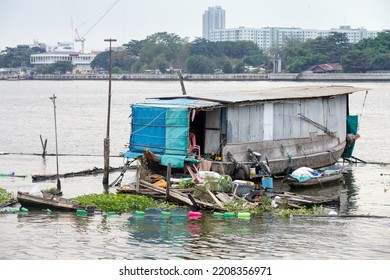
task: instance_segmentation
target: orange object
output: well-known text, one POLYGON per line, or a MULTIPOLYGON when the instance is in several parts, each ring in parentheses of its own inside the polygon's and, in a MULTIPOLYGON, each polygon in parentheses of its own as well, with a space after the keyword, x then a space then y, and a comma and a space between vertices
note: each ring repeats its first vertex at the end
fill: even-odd
POLYGON ((158 187, 165 188, 167 187, 167 182, 163 179, 160 180, 155 183, 153 184, 158 187))

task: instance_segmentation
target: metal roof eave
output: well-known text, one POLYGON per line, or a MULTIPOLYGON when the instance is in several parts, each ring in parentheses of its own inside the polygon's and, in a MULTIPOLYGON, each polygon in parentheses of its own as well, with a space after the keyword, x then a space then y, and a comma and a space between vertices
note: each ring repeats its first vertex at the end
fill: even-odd
POLYGON ((152 105, 168 107, 177 106, 198 109, 208 109, 218 107, 223 107, 232 104, 240 104, 286 100, 315 98, 322 97, 329 97, 355 93, 353 92, 366 91, 370 89, 350 86, 296 86, 294 87, 288 87, 268 89, 257 91, 246 91, 223 93, 206 93, 195 93, 192 95, 168 96, 167 97, 149 98, 146 101, 138 104, 152 105), (193 102, 186 103, 174 102, 181 99, 193 100, 193 102), (213 95, 213 99, 209 97, 213 95))

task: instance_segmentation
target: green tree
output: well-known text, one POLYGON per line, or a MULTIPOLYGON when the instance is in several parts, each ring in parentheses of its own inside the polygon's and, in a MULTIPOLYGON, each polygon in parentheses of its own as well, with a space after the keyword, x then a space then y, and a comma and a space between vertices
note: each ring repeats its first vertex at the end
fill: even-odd
POLYGON ((191 42, 189 50, 190 55, 200 55, 208 57, 221 57, 222 53, 217 42, 212 42, 207 40, 203 38, 198 38, 191 42))
POLYGON ((248 56, 243 59, 243 61, 246 65, 257 66, 264 64, 265 64, 269 63, 269 59, 262 53, 258 53, 260 54, 256 54, 248 56))
POLYGON ((188 58, 186 65, 186 70, 188 73, 201 74, 209 74, 214 73, 214 66, 213 64, 207 57, 199 55, 193 55, 188 58))
POLYGON ((140 56, 140 52, 145 43, 145 41, 132 40, 125 44, 123 45, 126 49, 130 55, 136 56, 138 57, 140 56))
POLYGON ((114 66, 112 69, 112 73, 115 74, 122 74, 123 73, 123 69, 117 66, 114 66))
POLYGON ((245 66, 243 62, 238 63, 234 68, 233 71, 235 73, 245 73, 245 66))
POLYGON ((37 47, 31 48, 29 46, 25 45, 19 45, 15 48, 12 48, 8 47, 0 53, 0 67, 8 68, 23 67, 29 67, 31 66, 30 62, 30 58, 31 54, 43 53, 45 50, 37 47))
POLYGON ((372 65, 372 70, 390 70, 390 53, 388 53, 384 54, 375 56, 371 65, 372 65))
MULTIPOLYGON (((131 55, 128 51, 124 50, 119 50, 121 51, 114 51, 112 54, 112 66, 118 67, 125 71, 130 72, 132 68, 132 65, 137 61, 137 57, 133 55, 131 55)), ((108 63, 109 65, 109 60, 108 63)))
POLYGON ((389 60, 390 52, 390 31, 386 31, 384 32, 380 32, 376 38, 364 39, 356 44, 353 50, 358 50, 362 52, 371 59, 372 62, 369 70, 390 70, 390 64, 389 60))
POLYGON ((92 69, 96 69, 100 68, 105 70, 108 71, 109 69, 109 51, 105 51, 98 54, 91 63, 91 67, 92 69))
POLYGON ((52 70, 54 73, 65 74, 73 71, 74 66, 71 61, 58 61, 52 64, 52 70))
POLYGON ((341 61, 344 72, 356 73, 359 72, 365 72, 371 68, 372 60, 368 54, 363 51, 356 49, 349 52, 341 58, 341 61))
POLYGON ((159 54, 161 55, 154 57, 153 61, 150 63, 150 67, 153 69, 160 69, 158 70, 162 73, 165 73, 166 71, 166 69, 168 69, 170 65, 163 54, 159 54))
POLYGON ((52 64, 47 64, 49 65, 39 65, 35 67, 35 69, 36 73, 41 74, 50 74, 54 73, 54 69, 52 64))
POLYGON ((233 73, 233 67, 229 60, 225 60, 222 65, 222 69, 223 73, 224 73, 228 74, 233 73))
POLYGON ((344 33, 332 32, 330 36, 326 37, 319 37, 312 40, 308 40, 305 44, 309 51, 313 54, 322 54, 325 58, 326 62, 331 63, 336 63, 340 62, 341 56, 345 55, 350 49, 351 45, 348 39, 347 34, 344 33))

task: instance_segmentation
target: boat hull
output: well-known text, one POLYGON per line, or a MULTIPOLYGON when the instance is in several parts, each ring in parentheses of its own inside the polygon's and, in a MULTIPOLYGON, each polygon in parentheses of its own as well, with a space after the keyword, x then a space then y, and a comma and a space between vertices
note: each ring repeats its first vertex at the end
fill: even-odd
POLYGON ((335 183, 339 181, 343 178, 343 173, 338 173, 340 174, 336 174, 327 176, 322 176, 317 178, 313 178, 303 182, 300 182, 294 178, 290 177, 284 180, 290 187, 311 187, 328 184, 335 183))
POLYGON ((17 200, 23 207, 27 207, 43 209, 57 210, 68 211, 75 211, 79 209, 84 209, 84 207, 77 202, 47 193, 43 193, 43 197, 28 194, 28 193, 18 191, 17 196, 17 200))
MULTIPOLYGON (((255 151, 267 156, 270 169, 273 175, 286 174, 287 169, 295 169, 306 166, 314 169, 335 164, 341 158, 347 142, 339 142, 339 139, 327 136, 320 136, 310 139, 297 139, 278 141, 266 141, 258 143, 254 143, 242 144, 234 146, 226 146, 230 149, 224 149, 224 153, 230 151, 234 156, 236 160, 244 164, 249 168, 254 164, 248 160, 248 147, 255 151)), ((212 171, 229 175, 233 175, 235 167, 233 163, 225 160, 223 162, 213 161, 212 166, 212 171)), ((224 160, 228 157, 224 155, 224 160)))

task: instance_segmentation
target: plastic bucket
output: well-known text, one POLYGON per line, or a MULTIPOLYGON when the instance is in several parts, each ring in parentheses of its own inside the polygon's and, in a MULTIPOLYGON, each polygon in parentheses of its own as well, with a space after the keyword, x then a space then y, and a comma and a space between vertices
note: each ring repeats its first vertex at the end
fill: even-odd
POLYGON ((272 191, 273 189, 273 181, 272 177, 263 177, 262 180, 262 185, 264 189, 268 191, 272 191))

